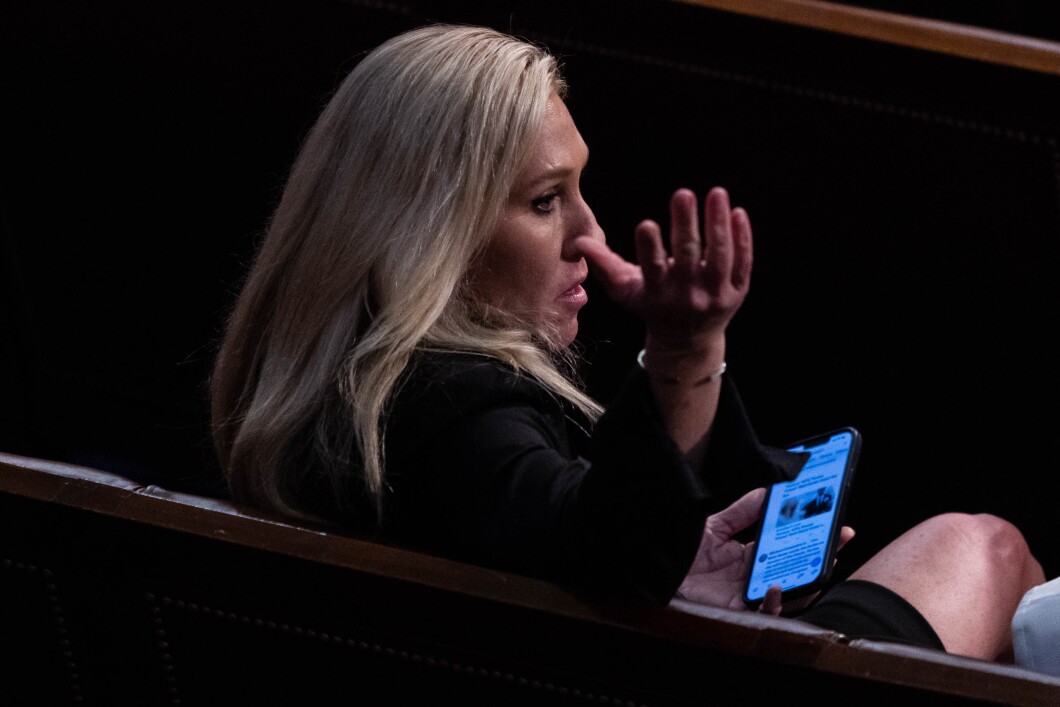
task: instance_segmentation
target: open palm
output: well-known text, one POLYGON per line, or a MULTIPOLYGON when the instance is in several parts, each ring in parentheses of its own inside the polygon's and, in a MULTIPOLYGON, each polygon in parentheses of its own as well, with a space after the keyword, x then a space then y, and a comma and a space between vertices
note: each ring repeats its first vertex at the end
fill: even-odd
POLYGON ((641 318, 651 336, 665 340, 682 340, 723 331, 744 300, 749 287, 752 259, 752 240, 750 222, 744 209, 730 209, 728 193, 722 188, 713 188, 704 200, 702 222, 699 216, 695 195, 687 189, 676 190, 670 202, 671 222, 670 249, 668 254, 659 224, 649 220, 640 223, 635 232, 637 264, 628 262, 609 248, 602 240, 586 236, 577 239, 575 243, 578 254, 583 255, 611 298, 641 318))

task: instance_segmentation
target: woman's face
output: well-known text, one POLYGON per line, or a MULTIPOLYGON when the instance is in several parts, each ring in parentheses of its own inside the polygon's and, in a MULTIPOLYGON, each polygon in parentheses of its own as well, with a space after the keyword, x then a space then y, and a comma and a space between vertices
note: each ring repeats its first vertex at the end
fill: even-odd
POLYGON ((589 272, 586 262, 572 245, 575 238, 587 235, 603 239, 603 234, 580 192, 580 176, 588 158, 588 150, 562 100, 554 94, 549 102, 527 163, 518 175, 500 219, 482 255, 471 268, 472 288, 491 305, 531 323, 554 346, 563 347, 573 342, 578 330, 577 314, 588 298, 582 285, 589 272))

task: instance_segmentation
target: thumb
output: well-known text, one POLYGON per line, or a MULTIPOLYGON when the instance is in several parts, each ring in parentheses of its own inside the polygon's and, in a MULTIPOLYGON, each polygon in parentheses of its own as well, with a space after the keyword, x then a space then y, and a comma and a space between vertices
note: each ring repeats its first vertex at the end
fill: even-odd
POLYGON ((758 488, 749 492, 728 507, 708 517, 707 525, 711 532, 720 538, 727 540, 737 533, 753 525, 761 515, 762 507, 766 492, 766 488, 758 488))
POLYGON ((776 585, 771 585, 768 589, 759 608, 759 612, 775 616, 779 616, 782 609, 782 603, 781 599, 782 593, 780 586, 776 585))
POLYGON ((842 549, 855 535, 854 529, 848 526, 843 526, 840 531, 840 535, 837 546, 837 550, 842 549))
POLYGON ((601 240, 590 236, 582 236, 575 239, 572 244, 573 255, 585 258, 594 276, 603 286, 609 297, 621 304, 627 304, 626 300, 642 286, 643 278, 640 268, 626 260, 616 253, 601 240))

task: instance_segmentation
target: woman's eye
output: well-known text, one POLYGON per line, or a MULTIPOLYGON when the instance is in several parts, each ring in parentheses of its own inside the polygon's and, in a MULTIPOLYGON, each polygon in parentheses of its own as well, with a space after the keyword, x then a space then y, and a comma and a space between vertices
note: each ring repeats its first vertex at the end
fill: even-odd
POLYGON ((554 207, 554 203, 559 193, 551 193, 532 200, 532 205, 535 211, 546 214, 551 212, 554 207))

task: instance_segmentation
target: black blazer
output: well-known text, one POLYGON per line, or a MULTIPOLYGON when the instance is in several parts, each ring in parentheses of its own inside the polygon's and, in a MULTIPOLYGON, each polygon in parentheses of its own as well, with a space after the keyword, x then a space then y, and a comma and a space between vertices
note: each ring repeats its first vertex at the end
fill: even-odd
POLYGON ((700 540, 706 516, 750 489, 796 476, 805 459, 758 443, 731 379, 725 378, 720 407, 702 469, 692 469, 664 430, 643 369, 633 368, 619 395, 593 429, 567 403, 556 400, 535 380, 494 359, 466 354, 423 353, 414 358, 389 407, 385 432, 386 491, 379 527, 380 538, 460 560, 609 593, 668 602, 687 572, 700 540))

